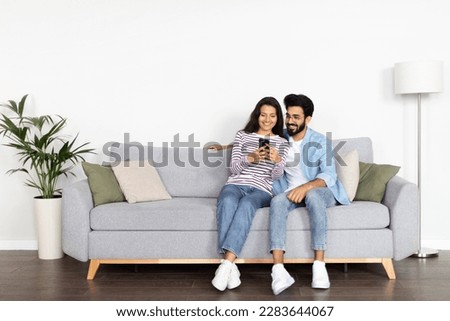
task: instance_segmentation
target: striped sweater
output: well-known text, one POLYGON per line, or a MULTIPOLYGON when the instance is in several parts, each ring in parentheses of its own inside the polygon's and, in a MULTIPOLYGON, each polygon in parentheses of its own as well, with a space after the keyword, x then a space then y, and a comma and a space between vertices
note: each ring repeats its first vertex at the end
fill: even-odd
POLYGON ((259 138, 264 138, 264 136, 253 133, 247 133, 241 130, 237 132, 233 145, 231 162, 230 166, 231 174, 226 184, 246 185, 255 187, 267 192, 272 195, 272 185, 273 181, 281 177, 283 174, 289 147, 287 140, 277 135, 270 137, 270 145, 278 149, 279 154, 281 158, 280 162, 276 164, 270 160, 263 160, 256 164, 250 163, 247 159, 248 154, 254 152, 259 146, 259 138))

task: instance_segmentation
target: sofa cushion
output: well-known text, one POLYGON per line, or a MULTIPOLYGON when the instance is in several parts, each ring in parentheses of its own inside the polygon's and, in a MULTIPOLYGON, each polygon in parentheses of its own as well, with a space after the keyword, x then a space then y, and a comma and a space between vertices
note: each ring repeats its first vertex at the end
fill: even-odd
MULTIPOLYGON (((116 163, 126 160, 149 160, 157 170, 169 194, 173 197, 206 197, 217 198, 230 173, 229 166, 231 158, 231 149, 222 150, 218 151, 206 148, 201 148, 197 142, 184 142, 178 137, 175 142, 171 142, 171 146, 188 146, 182 147, 154 146, 150 143, 145 146, 139 143, 126 143, 112 142, 106 150, 111 162, 116 163), (194 148, 189 146, 197 146, 194 148), (195 184, 195 188, 191 187, 195 184)), ((373 162, 372 140, 366 136, 357 138, 335 139, 330 146, 326 146, 327 151, 333 152, 335 157, 340 157, 353 150, 357 150, 360 162, 373 162)))
POLYGON ((95 206, 101 205, 107 203, 117 202, 121 202, 125 201, 125 198, 116 179, 111 167, 102 166, 97 164, 93 164, 86 162, 82 162, 82 167, 87 177, 89 186, 95 206))
POLYGON ((171 199, 171 197, 166 190, 155 168, 146 161, 125 161, 112 168, 122 191, 125 196, 126 200, 130 203, 164 200, 171 199))
POLYGON ((128 144, 121 144, 117 143, 110 146, 109 154, 111 157, 110 161, 116 163, 126 160, 144 160, 150 163, 157 169, 162 181, 168 192, 173 197, 210 197, 217 198, 230 173, 229 166, 231 155, 231 149, 217 151, 206 148, 181 148, 157 147, 151 145, 147 146, 128 144))
MULTIPOLYGON (((375 229, 386 228, 390 223, 389 210, 385 205, 373 202, 354 201, 349 205, 341 205, 329 208, 327 209, 328 219, 328 230, 347 230, 370 229, 375 229)), ((309 216, 305 207, 299 207, 289 213, 287 223, 287 231, 304 230, 310 230, 309 216)), ((267 230, 269 226, 269 208, 259 209, 252 223, 252 230, 267 230)))
MULTIPOLYGON (((173 198, 170 200, 130 204, 126 203, 105 204, 91 209, 91 229, 96 230, 133 230, 137 231, 150 230, 208 231, 217 230, 216 221, 216 198, 173 198)), ((354 202, 350 205, 333 207, 328 209, 329 229, 373 229, 384 228, 389 225, 389 215, 388 208, 382 204, 373 202, 354 202)), ((289 213, 287 230, 309 230, 310 226, 307 212, 305 208, 298 208, 289 213)), ((258 209, 252 224, 251 230, 269 230, 269 208, 258 209)))
POLYGON ((359 158, 357 150, 354 150, 342 156, 342 161, 336 161, 336 170, 338 177, 340 181, 343 185, 346 192, 349 200, 352 201, 355 197, 358 186, 360 173, 359 168, 359 158))
POLYGON ((216 230, 215 216, 216 204, 216 199, 212 198, 174 198, 170 200, 164 200, 156 202, 146 202, 130 204, 126 203, 106 204, 92 209, 90 215, 92 230, 216 230))
POLYGON ((391 165, 383 164, 377 164, 360 162, 360 178, 357 191, 356 193, 355 200, 381 202, 384 196, 385 191, 387 182, 398 173, 400 167, 391 165))
POLYGON ((333 153, 335 158, 341 157, 341 156, 346 154, 354 150, 358 151, 359 160, 363 162, 373 162, 373 155, 372 140, 368 137, 356 137, 358 138, 353 138, 333 139, 332 143, 333 147, 333 153))

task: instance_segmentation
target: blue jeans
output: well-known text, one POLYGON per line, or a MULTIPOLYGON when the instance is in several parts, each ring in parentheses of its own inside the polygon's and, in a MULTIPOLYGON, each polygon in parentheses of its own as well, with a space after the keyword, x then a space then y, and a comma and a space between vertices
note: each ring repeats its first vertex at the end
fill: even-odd
POLYGON ((289 212, 298 207, 306 206, 309 217, 311 233, 311 248, 314 250, 326 250, 327 244, 327 213, 326 209, 336 205, 337 203, 330 189, 324 187, 314 189, 308 192, 303 202, 298 204, 292 202, 287 198, 288 192, 279 194, 272 199, 270 207, 270 251, 277 250, 281 250, 285 251, 286 235, 286 223, 289 212))
POLYGON ((272 196, 267 192, 251 186, 230 184, 226 184, 222 189, 218 198, 217 205, 217 219, 219 252, 223 253, 228 250, 237 256, 239 256, 242 249, 247 238, 256 210, 260 208, 269 206, 272 196))

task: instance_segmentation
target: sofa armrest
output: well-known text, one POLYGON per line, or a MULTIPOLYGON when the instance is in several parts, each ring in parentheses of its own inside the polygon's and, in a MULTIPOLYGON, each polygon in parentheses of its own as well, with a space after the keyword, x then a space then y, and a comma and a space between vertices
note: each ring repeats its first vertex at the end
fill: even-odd
POLYGON ((382 203, 389 208, 390 218, 390 228, 393 233, 394 260, 401 260, 417 252, 419 246, 418 241, 419 225, 419 193, 417 185, 410 182, 396 175, 388 182, 382 203))
POLYGON ((90 211, 94 206, 91 192, 87 180, 82 180, 69 185, 63 189, 62 206, 62 245, 64 253, 78 260, 85 262, 89 260, 88 245, 88 238, 90 230, 90 211))

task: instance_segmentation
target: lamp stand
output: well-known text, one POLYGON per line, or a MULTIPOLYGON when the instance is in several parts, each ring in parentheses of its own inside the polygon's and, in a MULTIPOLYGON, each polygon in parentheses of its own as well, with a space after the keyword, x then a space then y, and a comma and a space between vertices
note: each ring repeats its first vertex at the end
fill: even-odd
POLYGON ((438 256, 438 251, 434 249, 422 248, 421 243, 421 211, 422 213, 421 206, 421 147, 421 93, 418 93, 417 96, 418 109, 417 113, 418 131, 417 130, 418 156, 417 162, 418 170, 418 175, 417 179, 419 195, 418 193, 418 225, 419 229, 418 234, 418 243, 419 249, 416 253, 412 255, 412 257, 419 258, 429 258, 438 256))

